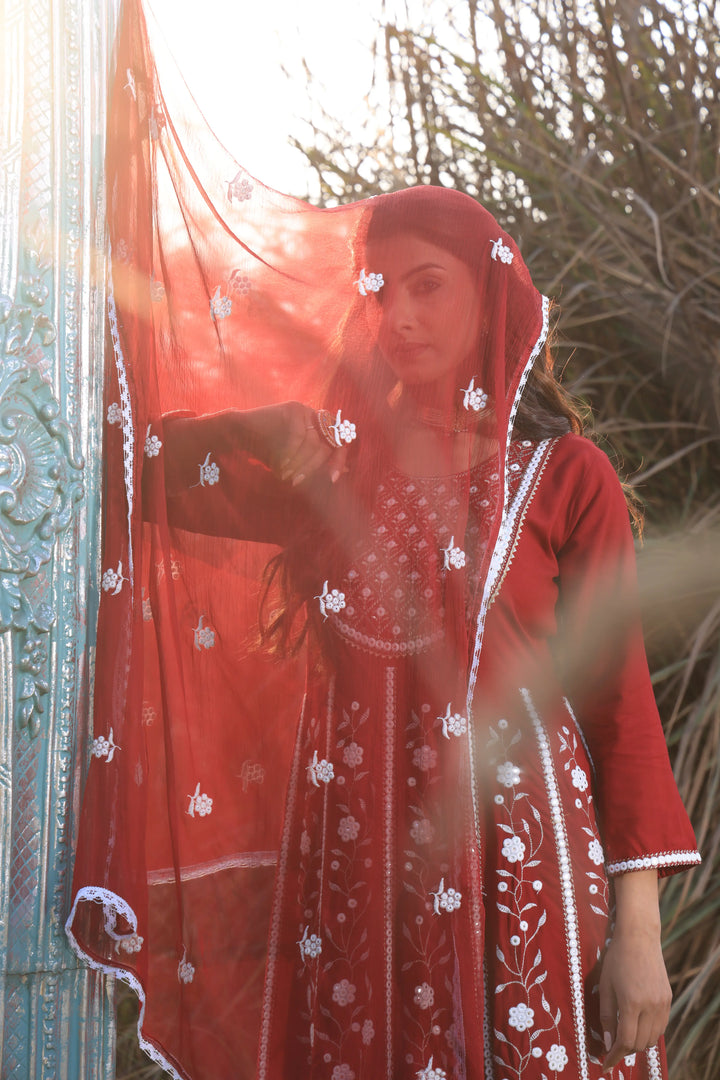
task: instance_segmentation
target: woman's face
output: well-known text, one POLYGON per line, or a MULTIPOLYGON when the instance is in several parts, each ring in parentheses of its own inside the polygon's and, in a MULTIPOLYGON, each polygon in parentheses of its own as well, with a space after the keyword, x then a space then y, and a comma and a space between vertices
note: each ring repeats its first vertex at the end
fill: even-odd
POLYGON ((367 253, 368 272, 383 273, 384 285, 376 295, 382 311, 378 342, 381 352, 398 379, 406 385, 427 386, 457 381, 459 369, 477 348, 480 317, 476 300, 476 288, 472 272, 464 262, 440 247, 409 233, 371 243, 367 253))

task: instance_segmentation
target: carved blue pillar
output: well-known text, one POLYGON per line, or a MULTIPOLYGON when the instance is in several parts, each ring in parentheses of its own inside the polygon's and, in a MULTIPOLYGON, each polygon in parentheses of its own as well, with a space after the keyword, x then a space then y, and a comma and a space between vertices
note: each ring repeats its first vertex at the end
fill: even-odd
POLYGON ((88 743, 88 716, 96 607, 100 461, 99 382, 102 374, 104 285, 103 150, 108 62, 115 0, 0 0, 0 710, 0 1080, 105 1080, 113 1074, 114 1030, 111 991, 103 979, 83 968, 68 949, 62 928, 68 905, 74 827, 88 743))

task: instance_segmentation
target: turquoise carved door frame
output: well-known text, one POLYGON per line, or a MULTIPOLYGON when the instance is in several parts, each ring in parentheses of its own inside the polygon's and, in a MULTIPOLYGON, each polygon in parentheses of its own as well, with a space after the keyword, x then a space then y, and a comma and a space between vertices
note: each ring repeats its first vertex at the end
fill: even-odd
POLYGON ((2 681, 0 749, 0 1080, 105 1080, 114 1073, 114 1031, 111 984, 82 966, 68 948, 63 927, 68 907, 75 825, 90 736, 88 710, 91 691, 98 575, 101 430, 100 403, 104 333, 104 221, 103 160, 107 77, 116 0, 0 0, 0 677, 2 681))

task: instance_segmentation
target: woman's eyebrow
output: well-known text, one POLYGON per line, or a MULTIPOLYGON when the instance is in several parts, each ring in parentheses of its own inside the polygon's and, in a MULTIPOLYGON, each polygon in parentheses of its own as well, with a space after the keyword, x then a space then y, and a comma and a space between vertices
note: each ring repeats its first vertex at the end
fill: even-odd
POLYGON ((411 269, 401 276, 400 280, 403 281, 416 274, 425 270, 432 269, 439 269, 445 272, 446 268, 441 264, 425 263, 411 269))

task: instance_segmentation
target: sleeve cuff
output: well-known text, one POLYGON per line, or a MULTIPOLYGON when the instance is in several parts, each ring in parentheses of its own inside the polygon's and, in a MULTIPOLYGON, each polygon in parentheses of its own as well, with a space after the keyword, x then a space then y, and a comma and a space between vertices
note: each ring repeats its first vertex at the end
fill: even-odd
POLYGON ((633 871, 657 868, 661 876, 681 869, 700 864, 702 860, 700 853, 696 850, 677 850, 657 853, 611 862, 606 865, 607 875, 615 875, 633 871))

